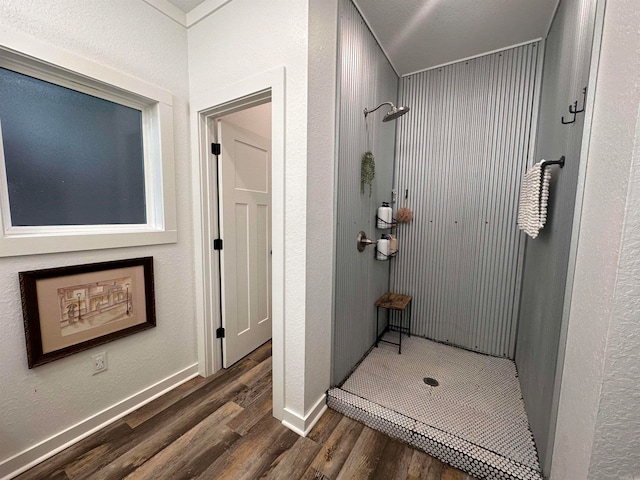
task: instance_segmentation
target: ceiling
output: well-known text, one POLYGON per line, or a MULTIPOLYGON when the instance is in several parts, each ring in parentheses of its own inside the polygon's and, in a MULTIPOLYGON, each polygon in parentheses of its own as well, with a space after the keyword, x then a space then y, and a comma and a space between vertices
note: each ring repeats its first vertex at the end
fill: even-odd
POLYGON ((559 0, 398 0, 394 1, 374 0, 353 0, 396 70, 401 76, 456 61, 546 37, 548 30, 559 0))
MULTIPOLYGON (((545 37, 558 4, 559 0, 353 0, 394 67, 401 76, 449 63, 536 40, 545 37)), ((206 0, 167 0, 186 14, 206 0)))

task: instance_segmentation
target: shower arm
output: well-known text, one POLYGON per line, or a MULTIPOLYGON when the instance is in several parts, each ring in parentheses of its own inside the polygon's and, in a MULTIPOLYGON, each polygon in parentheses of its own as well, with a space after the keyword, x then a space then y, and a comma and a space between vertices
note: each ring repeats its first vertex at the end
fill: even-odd
POLYGON ((391 102, 387 101, 382 103, 376 107, 370 110, 369 111, 366 107, 364 110, 364 113, 365 119, 369 113, 372 113, 384 105, 389 105, 393 108, 395 108, 395 105, 391 102))

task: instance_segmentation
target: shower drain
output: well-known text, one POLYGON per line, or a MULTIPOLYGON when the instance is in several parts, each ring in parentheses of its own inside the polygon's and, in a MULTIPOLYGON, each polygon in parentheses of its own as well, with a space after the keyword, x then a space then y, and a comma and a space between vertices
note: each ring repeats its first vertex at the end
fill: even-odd
POLYGON ((439 385, 439 383, 436 379, 429 377, 425 377, 423 380, 425 384, 435 387, 439 385))

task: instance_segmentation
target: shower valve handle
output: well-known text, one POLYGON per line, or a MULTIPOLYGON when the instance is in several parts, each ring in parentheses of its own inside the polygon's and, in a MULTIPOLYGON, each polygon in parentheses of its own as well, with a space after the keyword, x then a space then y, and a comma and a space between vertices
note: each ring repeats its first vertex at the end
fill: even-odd
POLYGON ((365 247, 374 243, 375 242, 370 239, 369 239, 364 231, 360 231, 357 238, 357 248, 359 252, 360 252, 364 251, 365 247))

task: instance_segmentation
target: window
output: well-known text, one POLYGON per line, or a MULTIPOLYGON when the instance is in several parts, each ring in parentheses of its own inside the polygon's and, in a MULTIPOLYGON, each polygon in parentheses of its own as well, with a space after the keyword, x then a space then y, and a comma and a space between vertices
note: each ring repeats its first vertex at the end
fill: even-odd
POLYGON ((172 99, 169 93, 125 75, 65 53, 57 52, 56 60, 71 60, 75 71, 0 48, 0 216, 2 230, 0 234, 0 256, 6 256, 176 242, 172 139, 172 99))
POLYGON ((69 89, 9 70, 0 67, 0 130, 2 137, 11 226, 24 226, 146 224, 142 119, 142 111, 69 89))

